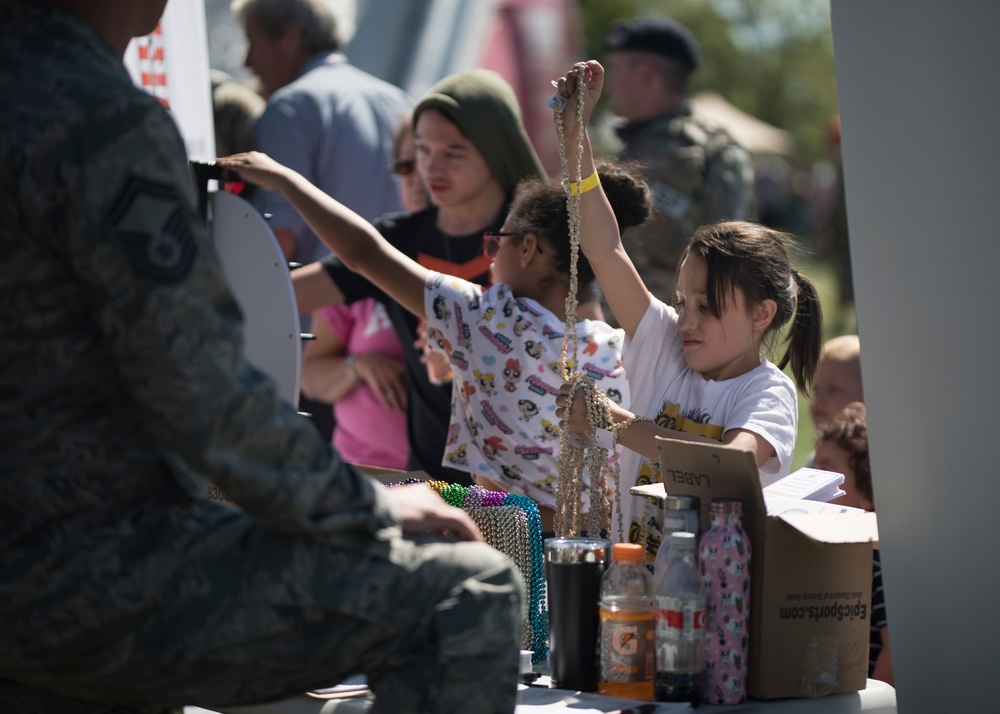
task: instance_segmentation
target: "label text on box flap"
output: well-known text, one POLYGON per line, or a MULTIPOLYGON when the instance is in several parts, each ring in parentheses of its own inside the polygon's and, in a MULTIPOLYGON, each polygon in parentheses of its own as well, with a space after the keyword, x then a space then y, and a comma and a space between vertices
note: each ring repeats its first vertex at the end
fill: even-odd
POLYGON ((701 488, 711 488, 711 480, 708 474, 685 471, 681 471, 673 469, 665 469, 663 474, 664 482, 670 481, 677 483, 700 487, 701 488))

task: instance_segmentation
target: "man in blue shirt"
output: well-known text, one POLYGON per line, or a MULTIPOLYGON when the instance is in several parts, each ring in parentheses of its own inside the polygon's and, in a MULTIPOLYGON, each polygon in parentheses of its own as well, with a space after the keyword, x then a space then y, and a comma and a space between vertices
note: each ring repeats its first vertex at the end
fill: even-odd
MULTIPOLYGON (((258 149, 302 174, 314 184, 368 220, 402 209, 389 166, 392 160, 391 139, 400 116, 413 104, 404 91, 351 65, 344 56, 337 22, 329 3, 321 0, 234 0, 232 10, 245 29, 248 42, 246 65, 257 75, 268 104, 256 127, 258 149)), ((284 198, 274 192, 261 192, 256 203, 261 212, 272 214, 271 225, 287 259, 304 264, 320 259, 329 252, 284 198)))

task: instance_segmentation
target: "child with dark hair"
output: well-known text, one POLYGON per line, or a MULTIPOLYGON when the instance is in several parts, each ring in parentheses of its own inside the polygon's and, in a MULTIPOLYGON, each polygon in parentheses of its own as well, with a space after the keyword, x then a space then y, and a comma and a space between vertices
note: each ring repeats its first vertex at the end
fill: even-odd
MULTIPOLYGON (((832 503, 875 511, 869 456, 865 406, 859 402, 852 402, 819 429, 816 436, 815 468, 842 473, 845 478, 843 486, 846 495, 836 499, 832 503)), ((869 677, 893 684, 893 677, 879 552, 876 548, 874 552, 871 615, 871 627, 869 669, 869 677)))
MULTIPOLYGON (((555 414, 561 374, 567 296, 570 289, 570 247, 566 195, 560 184, 529 178, 518 184, 502 230, 484 234, 484 253, 492 259, 490 287, 431 270, 397 250, 367 222, 293 172, 261 154, 245 154, 218 160, 247 179, 285 194, 345 265, 362 275, 416 316, 427 320, 429 346, 447 355, 454 373, 451 420, 444 465, 471 473, 477 482, 488 489, 526 494, 539 504, 543 531, 552 531, 559 457, 559 424, 555 414)), ((576 323, 581 371, 591 375, 611 401, 628 403, 628 387, 620 360, 625 334, 601 321, 584 319, 576 323)), ((649 188, 635 172, 609 164, 602 167, 605 190, 621 229, 641 224, 651 213, 649 188)), ((582 254, 577 268, 581 312, 599 307, 591 286, 595 275, 582 254)), ((582 507, 586 511, 590 498, 584 497, 582 507)))
MULTIPOLYGON (((602 176, 595 166, 586 126, 603 89, 604 69, 593 59, 581 70, 578 65, 557 82, 560 94, 568 100, 567 109, 561 113, 563 150, 567 156, 576 155, 579 140, 582 144, 580 195, 581 248, 591 264, 609 305, 628 339, 622 355, 632 397, 630 409, 610 403, 611 423, 607 427, 625 448, 621 466, 623 487, 660 481, 657 436, 693 441, 722 443, 754 453, 764 486, 788 474, 794 449, 798 415, 796 387, 807 394, 821 348, 821 308, 814 284, 794 268, 789 255, 789 237, 758 224, 733 221, 702 226, 696 230, 681 256, 674 307, 652 296, 623 247, 617 222, 602 189, 602 176), (776 365, 764 357, 785 324, 787 349, 776 365), (586 93, 582 124, 577 119, 578 91, 586 93), (781 371, 789 363, 794 381, 781 371)), ((648 561, 653 559, 663 534, 656 505, 632 498, 623 503, 622 521, 631 541, 646 545, 648 561)), ((585 399, 573 397, 571 405, 561 396, 560 407, 569 429, 582 434, 594 434, 585 399)), ((570 394, 571 385, 564 385, 563 394, 570 394)))
POLYGON ((815 468, 843 474, 845 478, 842 488, 847 494, 831 502, 874 512, 874 500, 869 458, 865 406, 860 402, 851 402, 831 419, 820 426, 816 435, 816 450, 813 464, 815 468))

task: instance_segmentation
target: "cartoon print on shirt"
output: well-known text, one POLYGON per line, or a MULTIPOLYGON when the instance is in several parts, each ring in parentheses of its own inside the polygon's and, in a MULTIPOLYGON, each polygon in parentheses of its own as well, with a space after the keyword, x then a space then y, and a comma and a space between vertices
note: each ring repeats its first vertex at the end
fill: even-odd
POLYGON ((610 388, 612 389, 607 390, 607 395, 615 404, 620 405, 622 404, 623 396, 621 390, 614 388, 610 388))
POLYGON ((581 351, 588 356, 592 356, 596 354, 598 349, 598 343, 594 340, 593 335, 588 334, 584 336, 583 341, 586 346, 581 351))
POLYGON ((451 313, 447 309, 446 300, 443 296, 439 295, 433 299, 433 308, 434 316, 439 320, 447 322, 451 320, 451 313))
POLYGON ((446 459, 451 464, 463 466, 468 466, 467 453, 467 444, 461 444, 457 449, 447 454, 446 459))
POLYGON ((552 494, 555 494, 555 487, 554 483, 555 479, 555 475, 549 475, 547 478, 533 482, 534 486, 552 494))
POLYGON ((501 467, 501 472, 505 478, 518 481, 522 479, 523 473, 519 467, 515 465, 509 465, 503 464, 501 467))
POLYGON ((559 438, 559 427, 558 423, 553 423, 543 418, 541 422, 542 429, 542 433, 536 435, 536 437, 543 442, 554 440, 559 438))
POLYGON ((495 461, 499 452, 508 450, 504 444, 502 438, 498 436, 493 436, 484 439, 482 451, 484 456, 491 461, 495 461))
MULTIPOLYGON (((471 330, 469 325, 464 319, 462 308, 458 302, 453 303, 456 319, 456 328, 458 335, 457 342, 458 346, 471 351, 471 330)), ((476 308, 478 308, 478 296, 476 302, 476 308)))
POLYGON ((517 383, 521 377, 521 368, 520 361, 514 358, 509 358, 506 362, 505 368, 503 373, 503 377, 505 382, 504 387, 507 392, 515 392, 517 383))
POLYGON ((490 343, 502 354, 508 354, 513 350, 512 341, 510 337, 500 332, 492 332, 484 325, 480 325, 479 328, 480 333, 485 336, 490 343))
POLYGON ((483 425, 474 418, 470 416, 466 419, 466 423, 468 427, 470 434, 475 438, 479 436, 480 431, 483 425))
POLYGON ((460 434, 460 426, 458 422, 454 422, 449 425, 448 435, 446 443, 447 446, 450 446, 457 442, 460 434))
POLYGON ((522 415, 518 420, 526 421, 530 421, 531 418, 538 415, 539 411, 535 402, 525 399, 518 400, 518 407, 522 415))
POLYGON ((452 351, 450 343, 439 329, 430 326, 427 331, 427 339, 430 346, 436 347, 447 356, 451 356, 452 351))
POLYGON ((474 370, 473 373, 478 382, 480 391, 487 395, 493 395, 497 394, 497 390, 495 388, 495 376, 491 373, 484 373, 479 370, 474 370))
POLYGON ((543 325, 542 332, 543 337, 550 340, 560 339, 561 340, 564 336, 565 330, 562 332, 557 331, 548 325, 543 325))
MULTIPOLYGON (((491 475, 499 482, 509 484, 509 491, 526 494, 551 508, 554 504, 559 426, 553 414, 555 397, 561 384, 561 336, 566 328, 552 313, 531 300, 513 298, 508 287, 500 284, 486 289, 453 278, 436 289, 429 282, 427 297, 429 327, 436 327, 453 348, 450 359, 456 375, 452 401, 456 413, 452 421, 461 427, 456 437, 449 431, 449 442, 444 451, 444 465, 491 475), (438 296, 442 296, 453 318, 448 323, 436 317, 432 309, 438 296)), ((587 331, 598 352, 579 361, 610 367, 621 357, 606 347, 609 330, 595 327, 587 331)), ((611 379, 605 379, 602 388, 617 387, 625 404, 628 393, 620 366, 611 379)), ((588 348, 581 333, 580 351, 588 348)), ((429 340, 439 336, 430 331, 429 340)))
POLYGON ((661 409, 656 419, 656 424, 661 427, 692 434, 709 437, 721 442, 725 431, 721 425, 711 423, 712 415, 702 408, 696 407, 689 408, 682 414, 677 404, 666 402, 661 409))

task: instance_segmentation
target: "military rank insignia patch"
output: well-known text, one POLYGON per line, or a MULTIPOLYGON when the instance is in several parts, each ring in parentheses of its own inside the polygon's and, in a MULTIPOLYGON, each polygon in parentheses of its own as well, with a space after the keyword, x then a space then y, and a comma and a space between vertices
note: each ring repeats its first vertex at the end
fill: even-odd
POLYGON ((191 268, 195 252, 194 239, 187 221, 183 217, 183 200, 171 186, 133 176, 114 203, 110 215, 112 223, 136 275, 149 281, 164 284, 173 284, 185 279, 191 268))

